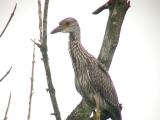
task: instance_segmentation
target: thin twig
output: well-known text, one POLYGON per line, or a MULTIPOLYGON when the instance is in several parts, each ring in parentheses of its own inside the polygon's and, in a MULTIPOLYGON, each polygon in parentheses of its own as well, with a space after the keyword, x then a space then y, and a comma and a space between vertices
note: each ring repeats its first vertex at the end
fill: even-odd
POLYGON ((8 111, 10 106, 11 96, 11 91, 10 93, 8 103, 5 114, 4 119, 5 120, 7 120, 8 119, 7 114, 8 116, 8 111))
POLYGON ((14 8, 7 23, 0 35, 0 39, 1 38, 9 24, 13 17, 17 6, 17 3, 16 3, 14 8))
POLYGON ((12 68, 12 65, 10 68, 6 73, 0 80, 0 82, 9 74, 12 68))
MULTIPOLYGON (((43 32, 42 35, 41 47, 40 48, 42 55, 42 59, 44 64, 46 75, 48 87, 48 89, 50 96, 52 104, 53 110, 54 110, 54 114, 56 118, 56 120, 61 120, 61 118, 58 106, 57 101, 55 94, 55 89, 53 85, 52 80, 50 69, 49 62, 48 62, 47 45, 47 24, 48 8, 49 0, 45 0, 44 6, 43 19, 42 27, 38 27, 40 28, 40 38, 41 36, 41 31, 43 32), (43 26, 43 31, 42 29, 43 26)), ((42 4, 38 4, 38 9, 42 8, 41 7, 40 5, 42 4)), ((40 12, 38 12, 38 14, 41 22, 40 12)), ((40 22, 39 25, 41 24, 40 22)), ((39 0, 38 2, 40 2, 39 0)))
POLYGON ((32 42, 40 48, 41 48, 41 44, 37 42, 36 41, 31 39, 32 42))
POLYGON ((42 25, 42 15, 41 6, 41 2, 42 1, 38 0, 38 11, 39 21, 39 25, 40 37, 40 41, 39 39, 40 43, 42 43, 43 37, 43 35, 42 28, 43 30, 42 25))
MULTIPOLYGON (((27 120, 30 120, 31 112, 32 100, 33 92, 34 78, 34 74, 35 60, 35 45, 34 43, 33 50, 33 55, 32 59, 33 57, 32 62, 32 67, 31 80, 31 84, 30 91, 29 102, 28 115, 28 116, 27 120)), ((34 41, 35 43, 35 40, 34 41)))

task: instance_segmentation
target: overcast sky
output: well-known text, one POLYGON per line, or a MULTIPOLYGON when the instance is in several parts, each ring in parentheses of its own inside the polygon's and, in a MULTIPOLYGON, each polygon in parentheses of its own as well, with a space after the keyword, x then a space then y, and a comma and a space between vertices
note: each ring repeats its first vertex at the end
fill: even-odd
MULTIPOLYGON (((144 0, 138 1, 131 1, 131 6, 127 12, 122 28, 120 38, 119 44, 116 50, 111 67, 109 72, 115 85, 118 94, 119 100, 123 105, 122 115, 124 120, 160 120, 160 92, 160 73, 159 75, 160 67, 160 22, 160 1, 156 0, 144 0)), ((12 92, 12 97, 11 104, 8 115, 8 120, 23 120, 27 119, 28 106, 30 83, 32 59, 32 52, 33 44, 30 39, 38 39, 39 35, 38 27, 37 0, 0 0, 0 31, 3 29, 13 9, 16 2, 18 3, 17 9, 13 19, 2 38, 0 38, 0 53, 1 57, 0 62, 0 77, 3 76, 8 69, 13 66, 11 73, 7 76, 3 82, 0 82, 0 119, 3 119, 7 104, 10 91, 12 92)), ((50 31, 58 25, 58 22, 67 17, 75 17, 79 22, 81 29, 82 43, 87 50, 92 54, 97 57, 101 46, 108 16, 108 10, 104 11, 96 16, 91 14, 95 9, 106 2, 106 0, 50 0, 48 18, 48 51, 53 83, 55 87, 59 108, 63 119, 65 119, 77 104, 81 101, 81 97, 77 92, 74 85, 74 73, 68 51, 68 34, 58 33, 60 34, 50 35, 50 31)), ((53 120, 54 116, 49 115, 53 112, 49 95, 46 91, 47 86, 43 64, 41 60, 41 54, 38 47, 36 50, 35 77, 33 100, 32 107, 31 120, 53 120)))

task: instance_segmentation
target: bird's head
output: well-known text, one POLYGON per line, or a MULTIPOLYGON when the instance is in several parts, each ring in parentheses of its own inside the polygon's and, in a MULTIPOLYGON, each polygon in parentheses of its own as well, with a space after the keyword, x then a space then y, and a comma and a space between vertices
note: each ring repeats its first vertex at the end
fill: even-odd
POLYGON ((75 31, 80 28, 79 27, 77 20, 73 18, 69 17, 70 18, 66 18, 60 22, 59 21, 59 26, 52 30, 51 33, 52 34, 59 32, 68 33, 70 33, 75 31))

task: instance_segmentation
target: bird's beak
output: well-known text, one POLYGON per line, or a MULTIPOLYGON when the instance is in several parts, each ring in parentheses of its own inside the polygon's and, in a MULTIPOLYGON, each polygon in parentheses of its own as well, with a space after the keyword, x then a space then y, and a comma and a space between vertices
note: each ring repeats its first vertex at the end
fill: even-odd
POLYGON ((59 26, 57 27, 50 32, 50 34, 55 34, 53 33, 61 32, 62 28, 61 30, 61 26, 59 26))

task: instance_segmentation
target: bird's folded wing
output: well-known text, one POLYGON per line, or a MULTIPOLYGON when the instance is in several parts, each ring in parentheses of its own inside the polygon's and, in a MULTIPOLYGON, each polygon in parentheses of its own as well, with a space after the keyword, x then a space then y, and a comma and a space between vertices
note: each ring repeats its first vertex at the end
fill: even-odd
POLYGON ((102 70, 99 65, 93 64, 95 65, 91 65, 90 68, 89 74, 91 81, 90 81, 92 85, 96 91, 96 92, 100 92, 99 93, 103 98, 104 99, 110 104, 112 104, 114 106, 118 106, 119 104, 117 94, 115 88, 111 79, 109 75, 106 71, 102 70))

